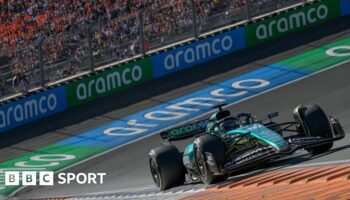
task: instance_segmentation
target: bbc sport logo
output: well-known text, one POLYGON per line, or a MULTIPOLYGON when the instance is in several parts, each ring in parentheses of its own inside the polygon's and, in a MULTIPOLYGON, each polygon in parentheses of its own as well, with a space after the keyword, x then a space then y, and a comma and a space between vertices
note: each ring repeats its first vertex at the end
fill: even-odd
MULTIPOLYGON (((55 177, 53 171, 42 171, 38 172, 34 171, 22 171, 24 172, 16 171, 5 171, 5 186, 17 186, 21 185, 26 186, 33 186, 37 185, 42 186, 53 186, 55 182, 55 177)), ((79 174, 71 173, 58 173, 57 178, 58 179, 57 184, 69 184, 73 183, 84 184, 103 184, 106 173, 77 173, 79 174)))

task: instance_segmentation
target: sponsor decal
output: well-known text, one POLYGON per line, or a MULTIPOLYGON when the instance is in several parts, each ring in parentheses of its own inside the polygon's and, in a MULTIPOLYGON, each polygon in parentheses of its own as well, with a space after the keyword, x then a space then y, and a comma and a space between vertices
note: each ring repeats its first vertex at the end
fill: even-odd
POLYGON ((323 20, 327 18, 329 10, 328 10, 327 6, 323 5, 321 5, 316 8, 311 8, 308 10, 304 12, 302 11, 292 14, 288 16, 279 18, 280 19, 273 20, 268 24, 262 24, 257 27, 256 32, 256 36, 260 41, 269 37, 273 37, 275 33, 274 32, 274 31, 278 32, 276 34, 280 33, 287 32, 293 29, 297 29, 307 25, 308 24, 314 23, 319 20, 323 20))
MULTIPOLYGON (((236 98, 247 95, 250 91, 255 89, 257 90, 268 87, 270 84, 270 82, 265 80, 259 79, 247 79, 243 80, 235 81, 231 84, 231 88, 219 88, 211 90, 208 95, 203 96, 199 97, 187 98, 185 99, 161 108, 162 109, 152 109, 152 111, 143 113, 143 118, 148 121, 152 121, 157 122, 158 127, 160 122, 176 121, 181 119, 186 118, 193 113, 200 112, 204 110, 212 109, 210 108, 215 105, 226 101, 226 98, 234 97, 236 98), (227 90, 236 91, 228 94, 224 91, 227 90)), ((113 136, 118 135, 132 135, 141 134, 148 131, 149 129, 139 124, 134 124, 133 126, 127 127, 114 127, 106 129, 103 132, 104 134, 113 136)), ((170 134, 176 135, 186 133, 196 129, 196 125, 191 126, 186 126, 179 129, 175 129, 170 134)), ((148 126, 153 125, 157 125, 155 124, 143 124, 148 126)), ((138 121, 137 119, 134 120, 138 121)))
POLYGON ((350 45, 341 45, 343 46, 338 46, 331 48, 326 51, 326 53, 328 56, 337 57, 349 57, 350 55, 350 45))
POLYGON ((199 130, 199 128, 197 124, 193 124, 185 126, 179 128, 170 130, 169 132, 170 136, 181 136, 185 134, 193 132, 199 130))
POLYGON ((339 1, 329 0, 325 0, 323 1, 306 7, 291 11, 285 14, 281 14, 270 19, 255 23, 246 27, 246 36, 247 46, 252 46, 263 42, 269 40, 277 38, 294 32, 299 31, 312 26, 322 23, 340 16, 340 6, 339 1))
POLYGON ((152 64, 150 58, 146 58, 146 59, 128 64, 123 66, 108 70, 104 72, 98 74, 94 76, 79 80, 67 85, 67 89, 68 105, 70 107, 77 106, 81 104, 95 99, 101 97, 114 93, 118 92, 125 89, 130 88, 136 85, 152 79, 152 64))
MULTIPOLYGON (((149 134, 156 133, 164 128, 183 121, 190 119, 208 111, 213 111, 212 106, 225 102, 229 103, 236 102, 242 99, 253 95, 289 81, 305 75, 296 70, 286 73, 282 66, 274 66, 274 68, 267 67, 223 82, 213 86, 171 101, 164 104, 138 113, 91 131, 85 133, 78 137, 71 138, 60 142, 60 145, 80 144, 86 146, 110 147, 124 144, 129 141, 136 139, 149 134), (111 136, 119 138, 116 140, 110 140, 111 136), (98 136, 99 140, 87 139, 85 138, 97 138, 98 136)), ((171 133, 174 135, 183 134, 196 128, 191 126, 178 129, 171 133)))
POLYGON ((191 67, 196 65, 233 52, 245 48, 244 28, 240 28, 216 36, 201 40, 192 44, 181 47, 153 56, 153 62, 154 68, 153 72, 155 78, 158 77, 191 67))
POLYGON ((65 86, 61 86, 42 93, 25 98, 0 107, 0 132, 4 132, 8 130, 12 129, 24 124, 49 116, 58 112, 66 110, 66 90, 65 86))

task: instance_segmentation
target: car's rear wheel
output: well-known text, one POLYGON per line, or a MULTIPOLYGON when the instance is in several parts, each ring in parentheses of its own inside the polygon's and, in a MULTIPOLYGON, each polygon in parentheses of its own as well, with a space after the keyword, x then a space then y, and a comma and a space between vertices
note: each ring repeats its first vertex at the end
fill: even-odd
MULTIPOLYGON (((296 119, 300 124, 302 129, 306 136, 319 136, 325 138, 331 138, 333 137, 332 126, 327 115, 325 113, 318 105, 311 105, 307 106, 298 108, 298 114, 294 112, 294 115, 296 119)), ((309 153, 313 155, 317 155, 326 152, 332 148, 334 142, 330 142, 325 144, 306 149, 309 153)))
POLYGON ((175 187, 183 184, 185 180, 185 168, 182 163, 182 158, 180 153, 177 148, 173 145, 169 145, 157 148, 151 150, 149 154, 149 164, 153 180, 158 188, 163 191, 172 187, 175 187))
POLYGON ((211 170, 207 162, 208 160, 208 156, 207 158, 206 152, 211 154, 218 168, 219 167, 223 167, 226 162, 226 155, 224 147, 221 141, 218 137, 210 135, 206 135, 199 137, 195 142, 195 150, 194 150, 197 168, 198 171, 200 175, 202 181, 206 184, 212 184, 218 182, 223 181, 227 179, 228 175, 227 173, 218 175, 215 175, 211 170))

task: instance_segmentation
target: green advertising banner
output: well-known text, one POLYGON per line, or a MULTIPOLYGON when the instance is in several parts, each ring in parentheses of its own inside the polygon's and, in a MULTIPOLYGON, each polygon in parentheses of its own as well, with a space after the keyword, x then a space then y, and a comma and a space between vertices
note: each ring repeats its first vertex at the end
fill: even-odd
POLYGON ((325 0, 320 2, 312 4, 308 6, 294 10, 288 12, 283 14, 259 21, 246 27, 245 34, 246 42, 246 46, 253 46, 264 42, 270 40, 275 39, 288 34, 295 32, 300 31, 307 28, 330 20, 341 16, 340 9, 340 1, 329 0, 325 0))
POLYGON ((152 79, 152 63, 151 58, 145 58, 145 59, 108 70, 99 74, 79 80, 67 85, 67 96, 68 108, 77 106, 95 99, 118 92, 122 90, 130 88, 136 85, 152 79))

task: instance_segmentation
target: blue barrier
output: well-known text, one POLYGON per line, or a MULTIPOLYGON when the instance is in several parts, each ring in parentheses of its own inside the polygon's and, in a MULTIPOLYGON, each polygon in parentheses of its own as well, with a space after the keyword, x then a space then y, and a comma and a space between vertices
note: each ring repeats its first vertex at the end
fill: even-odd
POLYGON ((0 107, 0 132, 4 132, 17 127, 36 120, 49 116, 58 112, 66 110, 67 106, 66 89, 65 85, 60 87, 55 88, 42 93, 25 98, 0 107))
POLYGON ((341 14, 342 16, 349 15, 350 13, 350 0, 341 0, 341 14))
POLYGON ((194 66, 239 50, 245 48, 245 32, 244 28, 239 28, 216 36, 197 41, 197 42, 181 47, 153 56, 153 72, 154 78, 156 78, 178 71, 194 66))

